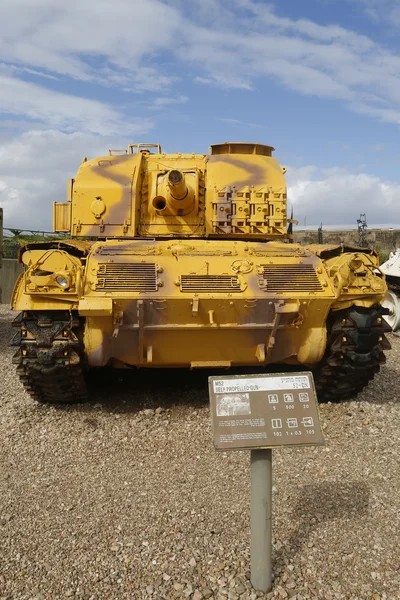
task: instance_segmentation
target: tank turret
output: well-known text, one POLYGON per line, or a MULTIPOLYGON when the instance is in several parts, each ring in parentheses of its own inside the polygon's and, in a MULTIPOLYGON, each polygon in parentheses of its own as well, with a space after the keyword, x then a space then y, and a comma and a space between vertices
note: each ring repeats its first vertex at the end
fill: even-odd
POLYGON ((286 199, 285 168, 272 156, 273 148, 264 144, 231 142, 211 146, 209 154, 163 154, 160 146, 155 144, 132 144, 125 153, 111 150, 108 156, 83 161, 75 178, 68 183, 67 203, 54 203, 54 230, 61 232, 70 232, 75 237, 107 238, 112 237, 212 237, 244 239, 289 239, 286 199))

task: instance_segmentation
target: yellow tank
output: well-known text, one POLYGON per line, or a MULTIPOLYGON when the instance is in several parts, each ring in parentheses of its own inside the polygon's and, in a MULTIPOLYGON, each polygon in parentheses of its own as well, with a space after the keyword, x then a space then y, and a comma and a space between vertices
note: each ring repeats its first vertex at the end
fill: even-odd
POLYGON ((384 360, 383 350, 389 347, 381 302, 387 291, 385 280, 374 273, 379 264, 375 252, 367 249, 337 246, 303 246, 293 243, 287 211, 285 170, 272 155, 273 147, 252 143, 225 143, 212 146, 208 154, 164 154, 158 144, 134 144, 126 152, 110 151, 108 156, 82 161, 75 179, 69 180, 66 203, 54 203, 54 231, 70 233, 71 239, 27 244, 19 255, 26 268, 16 285, 11 307, 21 312, 14 322, 18 330, 12 342, 18 347, 14 358, 20 378, 32 396, 42 402, 76 402, 87 398, 85 374, 88 370, 106 366, 208 368, 222 369, 239 366, 266 367, 271 363, 313 369, 320 399, 345 400, 360 391, 375 374, 384 360))

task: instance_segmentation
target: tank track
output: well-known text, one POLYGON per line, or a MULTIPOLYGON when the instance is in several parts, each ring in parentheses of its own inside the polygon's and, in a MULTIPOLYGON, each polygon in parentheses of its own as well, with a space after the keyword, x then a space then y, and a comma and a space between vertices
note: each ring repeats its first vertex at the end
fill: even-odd
POLYGON ((399 278, 392 278, 388 276, 386 276, 386 282, 388 286, 389 289, 392 290, 398 294, 400 294, 400 283, 399 278))
POLYGON ((358 394, 380 370, 380 365, 384 364, 386 360, 383 351, 392 347, 384 334, 392 329, 384 320, 384 315, 389 312, 380 305, 375 305, 370 308, 359 307, 353 306, 349 308, 331 313, 328 322, 328 334, 327 347, 324 357, 315 370, 314 375, 316 389, 319 400, 336 402, 352 398, 358 394))
POLYGON ((12 325, 19 328, 10 345, 19 347, 13 358, 13 362, 17 367, 17 373, 27 392, 37 401, 43 403, 60 403, 64 404, 88 401, 88 395, 83 366, 83 353, 82 328, 78 315, 66 311, 25 311, 17 316, 12 325))

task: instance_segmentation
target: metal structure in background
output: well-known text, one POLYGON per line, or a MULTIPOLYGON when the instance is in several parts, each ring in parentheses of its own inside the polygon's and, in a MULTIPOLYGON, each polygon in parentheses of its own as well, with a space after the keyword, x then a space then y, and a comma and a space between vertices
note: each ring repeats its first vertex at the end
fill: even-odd
POLYGON ((358 244, 360 247, 364 248, 368 247, 367 234, 368 227, 365 213, 361 213, 359 219, 357 219, 359 237, 358 244))
POLYGON ((41 230, 35 230, 15 228, 7 227, 3 227, 4 236, 3 241, 3 254, 4 258, 16 259, 20 248, 25 245, 28 240, 32 242, 37 241, 48 239, 60 239, 66 236, 63 234, 45 231, 41 230))
POLYGON ((48 235, 51 236, 57 237, 59 235, 58 233, 39 230, 23 229, 18 228, 4 227, 4 232, 8 232, 17 237, 21 235, 22 234, 35 235, 39 235, 44 237, 48 235))
POLYGON ((17 333, 13 342, 17 349, 14 360, 23 383, 36 399, 49 403, 57 387, 56 401, 77 401, 72 382, 79 385, 79 397, 84 398, 85 370, 102 366, 193 368, 283 365, 289 370, 295 365, 313 367, 318 395, 332 401, 350 398, 365 386, 384 361, 383 350, 388 347, 380 303, 386 293, 386 283, 374 272, 379 262, 374 250, 336 245, 312 245, 305 247, 293 242, 287 208, 286 170, 273 155, 273 147, 257 143, 226 142, 211 146, 209 154, 164 154, 159 144, 132 144, 126 153, 114 152, 82 162, 75 178, 68 181, 66 201, 54 203, 53 220, 54 230, 65 235, 60 239, 26 243, 19 256, 27 269, 16 285, 12 306, 24 315, 16 321, 17 333))
POLYGON ((318 244, 323 244, 323 224, 321 223, 318 229, 318 244))

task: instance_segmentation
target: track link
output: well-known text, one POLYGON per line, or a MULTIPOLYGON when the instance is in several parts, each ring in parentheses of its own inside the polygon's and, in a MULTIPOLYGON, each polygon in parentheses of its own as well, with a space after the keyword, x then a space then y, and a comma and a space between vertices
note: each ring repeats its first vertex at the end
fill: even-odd
POLYGON ((13 338, 11 345, 19 347, 13 358, 13 362, 17 367, 17 373, 26 390, 37 401, 43 403, 76 403, 88 400, 88 395, 83 367, 83 358, 82 327, 77 315, 66 311, 26 311, 19 314, 12 324, 19 329, 13 338))
POLYGON ((314 375, 317 394, 320 400, 336 402, 349 399, 357 395, 374 377, 380 371, 380 365, 384 364, 386 360, 383 351, 392 348, 384 333, 392 330, 383 318, 389 312, 379 304, 369 308, 353 306, 347 309, 331 313, 328 322, 328 338, 326 352, 321 362, 316 368, 314 375))
POLYGON ((386 275, 386 282, 388 286, 389 289, 394 291, 395 292, 399 295, 400 295, 400 281, 399 277, 392 276, 388 275, 386 275))

